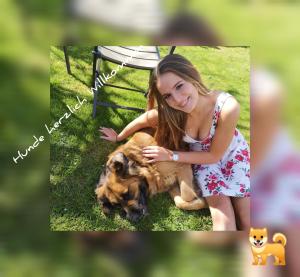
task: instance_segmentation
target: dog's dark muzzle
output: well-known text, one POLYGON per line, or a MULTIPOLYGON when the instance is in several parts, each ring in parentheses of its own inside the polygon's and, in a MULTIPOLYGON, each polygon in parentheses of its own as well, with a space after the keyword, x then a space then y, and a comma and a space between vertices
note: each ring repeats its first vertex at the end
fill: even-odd
POLYGON ((126 218, 131 221, 135 223, 142 219, 144 217, 148 215, 148 211, 147 207, 140 207, 142 208, 134 209, 129 209, 131 210, 127 213, 126 218))
POLYGON ((143 180, 140 185, 140 192, 139 196, 138 207, 130 208, 128 213, 127 214, 126 218, 130 220, 131 221, 136 222, 140 220, 144 217, 148 215, 147 199, 148 189, 148 185, 146 181, 147 180, 143 180))

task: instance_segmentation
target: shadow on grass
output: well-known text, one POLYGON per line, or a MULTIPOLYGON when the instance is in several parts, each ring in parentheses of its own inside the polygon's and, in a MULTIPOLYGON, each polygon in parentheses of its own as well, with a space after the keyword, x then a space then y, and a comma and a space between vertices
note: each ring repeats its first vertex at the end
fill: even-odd
MULTIPOLYGON (((72 46, 71 46, 69 46, 68 45, 67 50, 69 57, 73 58, 73 60, 81 60, 88 64, 91 64, 92 66, 93 59, 92 50, 93 52, 93 47, 72 46)), ((63 51, 63 48, 61 47, 58 48, 62 51, 63 51)), ((82 70, 82 67, 78 67, 81 68, 82 70)))
MULTIPOLYGON (((76 148, 68 149, 64 146, 60 146, 52 143, 50 148, 51 160, 51 164, 52 168, 59 167, 59 173, 64 175, 58 185, 54 186, 51 186, 51 193, 52 197, 51 202, 53 206, 52 211, 55 215, 59 214, 65 217, 74 218, 77 224, 76 228, 81 229, 81 222, 83 227, 84 226, 83 222, 76 220, 77 217, 84 217, 93 226, 92 222, 95 222, 100 219, 93 211, 96 204, 96 198, 94 192, 95 188, 108 153, 115 147, 113 145, 109 146, 103 142, 97 142, 93 141, 85 144, 89 147, 82 151, 76 148), (74 163, 74 156, 78 157, 78 163, 74 163), (68 170, 70 174, 66 174, 68 170)), ((113 220, 107 220, 101 220, 106 230, 115 230, 117 227, 113 220)))
MULTIPOLYGON (((92 54, 90 48, 85 47, 83 51, 81 46, 79 50, 78 47, 70 47, 70 45, 67 49, 68 55, 70 59, 70 63, 71 73, 70 75, 77 80, 88 87, 89 88, 91 84, 92 76, 92 54), (88 81, 84 81, 83 79, 78 76, 83 74, 84 76, 88 76, 88 81), (81 62, 86 63, 86 66, 85 66, 79 63, 81 62)), ((50 52, 63 63, 66 71, 67 73, 67 70, 65 58, 64 54, 63 49, 62 47, 52 47, 55 49, 51 49, 50 52)))
POLYGON ((57 59, 61 61, 65 64, 65 59, 62 47, 61 48, 61 49, 58 47, 53 46, 53 47, 54 48, 50 49, 50 53, 52 53, 57 59))
POLYGON ((70 72, 72 73, 70 75, 78 81, 82 83, 84 85, 88 87, 86 88, 90 88, 91 87, 90 84, 92 83, 92 79, 90 76, 90 81, 89 83, 78 77, 77 74, 75 76, 74 72, 70 72))
MULTIPOLYGON (((55 97, 51 97, 51 107, 50 112, 51 120, 52 124, 48 126, 49 129, 52 128, 54 123, 59 121, 62 116, 66 113, 71 113, 64 101, 67 98, 72 99, 75 103, 79 103, 76 97, 77 95, 70 90, 69 89, 67 94, 65 90, 58 86, 52 86, 51 84, 50 88, 53 93, 55 93, 55 97), (60 115, 55 111, 61 111, 60 115)), ((83 132, 84 128, 85 128, 86 124, 83 119, 82 119, 74 112, 69 119, 63 118, 61 121, 62 124, 59 125, 59 129, 66 135, 75 135, 81 140, 87 142, 85 138, 85 132, 83 132), (72 124, 72 126, 69 125, 72 124)), ((83 97, 79 96, 82 101, 83 97)), ((83 104, 88 104, 88 102, 83 104)))

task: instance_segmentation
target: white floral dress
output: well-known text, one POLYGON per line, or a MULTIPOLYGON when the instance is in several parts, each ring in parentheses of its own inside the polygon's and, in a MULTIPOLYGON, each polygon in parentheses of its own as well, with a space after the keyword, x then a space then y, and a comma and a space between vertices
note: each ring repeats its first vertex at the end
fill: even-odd
MULTIPOLYGON (((250 197, 250 159, 249 146, 241 133, 236 128, 234 134, 234 135, 229 146, 221 160, 217 163, 213 164, 193 165, 193 173, 202 192, 202 196, 205 197, 215 195, 223 195, 235 197, 250 197)), ((217 97, 212 124, 208 137, 203 140, 199 141, 192 138, 186 134, 183 138, 184 141, 188 143, 191 151, 209 151, 210 147, 215 131, 222 107, 227 98, 232 96, 228 93, 223 92, 217 97)))

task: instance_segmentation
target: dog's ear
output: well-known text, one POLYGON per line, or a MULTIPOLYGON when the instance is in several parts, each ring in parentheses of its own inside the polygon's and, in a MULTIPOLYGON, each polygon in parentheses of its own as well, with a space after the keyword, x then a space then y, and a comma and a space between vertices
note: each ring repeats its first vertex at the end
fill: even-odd
POLYGON ((112 158, 111 163, 111 164, 115 170, 116 174, 119 176, 123 177, 127 174, 128 170, 128 158, 123 154, 125 153, 119 152, 112 158))

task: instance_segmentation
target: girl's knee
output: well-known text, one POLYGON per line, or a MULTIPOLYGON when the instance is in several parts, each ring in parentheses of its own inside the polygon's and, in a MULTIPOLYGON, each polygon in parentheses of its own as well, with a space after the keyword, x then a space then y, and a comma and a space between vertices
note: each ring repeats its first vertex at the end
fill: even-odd
POLYGON ((231 197, 225 196, 211 196, 206 198, 208 204, 211 208, 224 210, 225 209, 232 209, 232 204, 230 198, 231 197))

